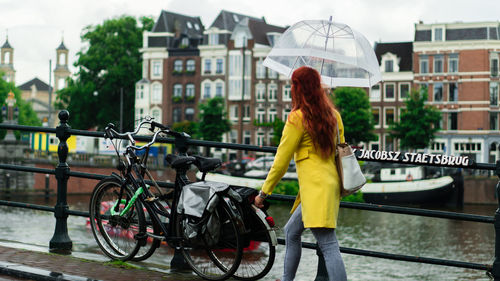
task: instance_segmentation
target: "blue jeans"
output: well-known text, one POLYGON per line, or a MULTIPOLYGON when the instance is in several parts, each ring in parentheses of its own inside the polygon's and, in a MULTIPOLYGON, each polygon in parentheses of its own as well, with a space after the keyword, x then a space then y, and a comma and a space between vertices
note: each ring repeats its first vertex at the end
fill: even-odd
MULTIPOLYGON (((285 253, 283 281, 292 281, 295 277, 298 266, 300 261, 302 248, 301 243, 301 236, 304 229, 302 218, 301 206, 300 204, 288 221, 285 227, 286 249, 285 253)), ((344 264, 340 253, 339 246, 335 233, 335 229, 331 228, 310 228, 313 234, 324 257, 329 279, 331 281, 343 281, 347 280, 344 264)))

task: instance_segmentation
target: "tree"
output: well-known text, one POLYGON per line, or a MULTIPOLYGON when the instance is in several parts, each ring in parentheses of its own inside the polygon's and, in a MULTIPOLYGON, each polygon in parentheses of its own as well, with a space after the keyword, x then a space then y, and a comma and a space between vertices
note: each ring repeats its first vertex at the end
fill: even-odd
POLYGON ((135 82, 141 78, 142 64, 139 50, 142 46, 142 34, 144 30, 150 30, 153 25, 153 19, 145 17, 140 18, 140 27, 135 18, 130 16, 123 16, 118 18, 106 20, 100 25, 86 27, 82 33, 81 40, 89 46, 77 53, 78 59, 75 65, 78 70, 76 79, 68 81, 68 87, 57 92, 57 101, 56 105, 60 108, 67 108, 71 115, 70 123, 74 128, 87 129, 94 126, 103 127, 110 122, 120 122, 120 92, 123 88, 123 129, 132 129, 134 118, 135 82))
MULTIPOLYGON (((18 125, 41 126, 41 122, 36 113, 33 109, 31 104, 23 100, 21 96, 21 91, 16 87, 15 87, 14 83, 3 80, 3 75, 0 71, 0 104, 4 105, 9 92, 13 92, 16 100, 16 104, 14 106, 19 108, 18 125)), ((3 139, 7 131, 3 130, 0 133, 0 139, 3 139)), ((16 131, 15 132, 16 137, 19 138, 20 136, 20 132, 16 131)), ((0 113, 0 122, 4 120, 0 113)))
POLYGON ((434 107, 425 105, 425 101, 427 101, 427 88, 421 88, 420 91, 412 90, 407 100, 405 101, 406 109, 401 111, 400 121, 392 124, 389 129, 391 137, 399 139, 401 148, 410 149, 422 149, 427 148, 435 137, 435 133, 439 131, 439 122, 441 119, 441 113, 434 107))
POLYGON ((355 145, 361 142, 367 142, 376 140, 377 138, 373 132, 374 128, 374 123, 371 108, 367 94, 363 89, 342 87, 343 88, 338 88, 333 91, 333 100, 334 104, 341 114, 343 123, 345 130, 345 138, 348 143, 355 145))
POLYGON ((180 132, 184 132, 188 134, 193 138, 197 138, 198 132, 198 124, 195 122, 185 120, 185 121, 178 122, 173 124, 172 127, 173 130, 176 131, 180 132))
POLYGON ((227 132, 230 131, 231 125, 227 117, 227 112, 226 114, 224 99, 219 97, 215 97, 199 105, 200 112, 199 119, 199 128, 198 132, 201 139, 206 140, 220 142, 222 141, 222 135, 227 132))
POLYGON ((278 146, 280 142, 282 136, 282 132, 285 125, 285 122, 278 118, 276 118, 272 124, 273 128, 273 132, 272 143, 273 146, 278 146))

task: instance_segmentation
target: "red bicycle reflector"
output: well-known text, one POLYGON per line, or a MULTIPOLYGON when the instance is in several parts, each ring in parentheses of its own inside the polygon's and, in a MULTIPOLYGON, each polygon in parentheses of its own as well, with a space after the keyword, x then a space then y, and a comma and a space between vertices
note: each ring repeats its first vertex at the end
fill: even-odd
POLYGON ((275 225, 275 223, 273 218, 274 217, 268 216, 265 218, 270 227, 274 227, 275 225))

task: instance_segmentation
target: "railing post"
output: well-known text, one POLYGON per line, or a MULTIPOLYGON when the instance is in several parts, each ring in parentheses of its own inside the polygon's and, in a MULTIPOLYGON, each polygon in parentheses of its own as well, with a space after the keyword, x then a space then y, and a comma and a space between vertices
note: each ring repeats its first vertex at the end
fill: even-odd
MULTIPOLYGON (((500 279, 500 182, 499 180, 496 186, 496 196, 498 201, 499 207, 496 211, 495 214, 494 229, 495 227, 495 258, 493 264, 492 270, 491 272, 493 276, 495 281, 499 281, 500 279)), ((500 159, 496 163, 496 173, 500 180, 500 159)))
POLYGON ((57 185, 57 202, 55 206, 55 214, 56 222, 55 231, 49 245, 49 251, 62 254, 71 254, 72 246, 72 242, 68 235, 67 224, 68 211, 67 198, 67 184, 70 169, 66 161, 68 154, 68 147, 66 142, 70 135, 68 131, 70 127, 67 123, 69 116, 69 112, 63 109, 58 115, 61 124, 56 129, 56 135, 59 140, 58 151, 58 158, 59 162, 55 170, 57 185))
POLYGON ((318 263, 317 274, 315 280, 316 281, 328 281, 329 279, 325 263, 324 257, 318 245, 317 244, 316 253, 318 257, 318 263))
POLYGON ((45 177, 45 200, 47 201, 49 200, 50 192, 50 181, 49 174, 46 174, 45 177))

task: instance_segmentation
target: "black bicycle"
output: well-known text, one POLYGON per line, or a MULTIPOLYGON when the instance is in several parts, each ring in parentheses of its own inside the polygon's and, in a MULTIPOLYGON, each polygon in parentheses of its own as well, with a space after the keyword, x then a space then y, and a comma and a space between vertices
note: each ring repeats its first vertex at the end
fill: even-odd
MULTIPOLYGON (((189 266, 201 277, 211 280, 223 280, 233 275, 237 278, 247 280, 256 280, 268 273, 274 261, 276 238, 264 212, 250 205, 254 193, 243 189, 237 194, 224 183, 198 182, 198 186, 191 186, 186 174, 191 165, 195 165, 203 174, 203 179, 206 173, 219 167, 221 163, 220 159, 188 156, 182 150, 180 155, 167 155, 167 161, 176 171, 175 188, 167 192, 163 192, 151 175, 146 166, 149 150, 159 134, 172 136, 179 140, 190 138, 187 134, 173 131, 159 123, 147 119, 141 123, 134 132, 118 133, 111 123, 106 129, 106 137, 110 139, 125 138, 130 142, 119 162, 118 168, 122 175, 114 174, 98 183, 92 194, 90 205, 90 222, 93 233, 99 246, 106 255, 114 259, 127 260, 143 260, 151 256, 164 240, 169 246, 180 249, 189 266), (224 191, 217 195, 218 200, 210 212, 204 212, 201 217, 194 217, 178 207, 183 188, 211 188, 207 186, 224 191), (134 138, 144 125, 150 125, 150 130, 155 131, 151 143, 138 147, 134 138), (141 157, 137 156, 139 151, 144 151, 141 157), (240 192, 246 201, 242 202, 240 192), (145 177, 150 179, 147 185, 145 177)), ((116 145, 114 145, 118 156, 120 156, 116 145)))

